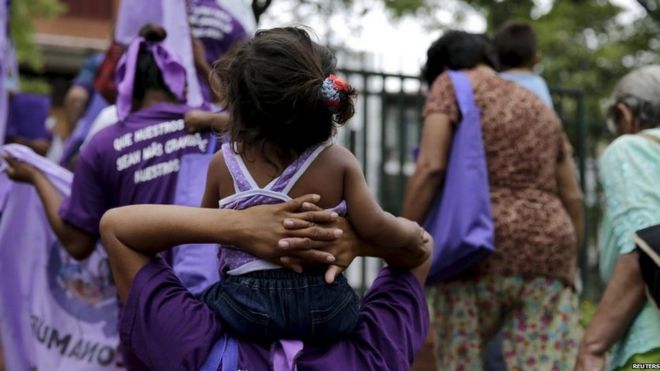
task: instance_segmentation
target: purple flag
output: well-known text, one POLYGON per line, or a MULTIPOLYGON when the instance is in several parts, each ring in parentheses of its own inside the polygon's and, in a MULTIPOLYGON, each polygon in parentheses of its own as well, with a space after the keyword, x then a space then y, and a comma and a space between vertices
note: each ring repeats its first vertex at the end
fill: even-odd
MULTIPOLYGON (((103 248, 97 247, 90 257, 80 262, 74 261, 63 248, 53 233, 47 220, 40 199, 31 185, 12 183, 0 217, 0 271, 2 275, 0 282, 0 331, 7 370, 26 370, 32 366, 40 370, 71 371, 95 370, 112 371, 122 370, 118 350, 116 287, 112 282, 108 260, 103 248)), ((50 180, 58 191, 64 196, 68 195, 73 174, 20 145, 12 144, 0 147, 0 151, 8 153, 39 168, 50 180)), ((6 182, 8 178, 0 178, 0 187, 6 182)))
POLYGON ((3 0, 0 4, 0 145, 4 144, 6 127, 8 98, 6 83, 7 70, 9 61, 7 56, 11 55, 7 49, 12 47, 8 41, 7 29, 8 22, 8 2, 3 0))

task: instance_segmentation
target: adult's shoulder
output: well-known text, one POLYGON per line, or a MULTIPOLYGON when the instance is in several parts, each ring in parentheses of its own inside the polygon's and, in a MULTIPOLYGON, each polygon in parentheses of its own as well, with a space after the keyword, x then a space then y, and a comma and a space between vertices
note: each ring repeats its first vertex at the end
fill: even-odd
POLYGON ((460 115, 458 105, 455 96, 455 91, 450 77, 448 71, 445 71, 436 78, 431 85, 422 114, 424 118, 434 113, 439 113, 447 115, 452 123, 457 123, 460 115))
POLYGON ((429 92, 429 96, 435 95, 447 89, 451 89, 453 95, 453 86, 451 78, 448 71, 444 71, 444 72, 437 76, 430 86, 429 92))

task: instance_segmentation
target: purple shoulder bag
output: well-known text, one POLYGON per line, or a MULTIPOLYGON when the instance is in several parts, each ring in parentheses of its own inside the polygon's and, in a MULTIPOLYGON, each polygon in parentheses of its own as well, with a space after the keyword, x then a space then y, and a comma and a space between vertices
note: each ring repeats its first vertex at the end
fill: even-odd
POLYGON ((487 167, 481 129, 480 112, 473 99, 471 82, 463 72, 449 71, 462 117, 461 122, 455 127, 444 185, 432 205, 423 226, 434 237, 435 245, 431 269, 427 283, 432 283, 448 279, 453 277, 494 251, 494 227, 492 219, 487 167))

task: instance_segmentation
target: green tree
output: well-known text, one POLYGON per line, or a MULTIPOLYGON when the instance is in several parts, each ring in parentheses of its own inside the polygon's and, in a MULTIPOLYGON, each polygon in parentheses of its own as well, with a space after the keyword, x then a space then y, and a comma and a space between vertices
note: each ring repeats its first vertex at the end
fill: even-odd
POLYGON ((11 2, 10 25, 10 36, 16 49, 16 53, 18 62, 35 70, 40 71, 43 67, 43 62, 42 57, 34 41, 34 37, 35 29, 33 21, 37 18, 51 18, 61 13, 67 8, 57 0, 20 0, 11 2))
MULTIPOLYGON (((43 58, 34 40, 35 28, 33 22, 35 18, 48 18, 53 17, 63 12, 66 8, 57 0, 20 0, 11 2, 11 10, 9 20, 9 29, 10 37, 15 47, 17 62, 21 65, 29 68, 39 73, 43 68, 43 58)), ((31 79, 21 78, 21 90, 37 93, 48 93, 51 87, 44 81, 40 79, 31 79)))

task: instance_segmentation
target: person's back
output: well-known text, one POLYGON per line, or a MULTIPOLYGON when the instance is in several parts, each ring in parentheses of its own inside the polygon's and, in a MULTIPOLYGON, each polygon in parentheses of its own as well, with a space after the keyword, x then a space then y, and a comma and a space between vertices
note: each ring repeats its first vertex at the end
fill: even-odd
POLYGON ((206 153, 212 134, 190 134, 186 132, 182 115, 189 109, 184 103, 185 70, 160 43, 167 35, 159 26, 146 25, 141 32, 145 35, 131 44, 118 70, 119 78, 119 94, 117 108, 120 122, 101 130, 88 144, 81 153, 76 169, 70 197, 64 200, 59 212, 64 220, 89 233, 98 233, 98 223, 104 211, 112 207, 140 203, 152 203, 165 204, 172 203, 182 156, 189 153, 206 153), (169 68, 164 72, 160 70, 160 65, 169 68))
POLYGON ((540 53, 537 47, 537 40, 535 32, 529 24, 515 22, 506 24, 496 32, 493 38, 493 45, 497 52, 500 65, 500 77, 507 80, 512 81, 529 90, 539 97, 551 108, 553 108, 553 103, 546 83, 544 79, 533 71, 534 66, 538 64, 541 58, 540 53))
MULTIPOLYGON (((353 114, 352 97, 355 91, 346 82, 329 73, 323 50, 314 44, 302 29, 287 28, 259 32, 254 39, 238 49, 235 55, 223 60, 217 70, 219 80, 225 87, 226 98, 231 114, 231 138, 210 164, 203 207, 243 209, 257 205, 287 201, 298 195, 314 193, 321 196, 320 206, 335 209, 338 214, 347 216, 359 235, 368 241, 394 247, 405 247, 421 238, 421 229, 414 223, 396 218, 382 211, 371 195, 357 160, 348 150, 331 142, 336 126, 344 124, 353 114)), ((294 273, 273 262, 263 261, 237 248, 223 246, 221 250, 221 272, 225 279, 208 290, 201 297, 229 326, 237 336, 262 339, 289 338, 323 341, 343 336, 352 331, 357 319, 358 298, 342 275, 334 282, 325 279, 326 266, 305 267, 302 273, 294 273)))
POLYGON ((435 286, 432 291, 437 343, 436 354, 438 364, 448 370, 460 370, 467 364, 474 368, 483 368, 484 347, 500 330, 502 334, 502 351, 507 368, 514 369, 531 365, 536 369, 573 368, 577 326, 577 299, 573 287, 576 264, 578 234, 581 229, 581 193, 575 177, 568 141, 554 112, 530 91, 499 77, 492 47, 485 36, 450 30, 430 46, 423 75, 430 87, 423 115, 425 121, 417 167, 409 182, 403 207, 404 215, 419 220, 434 211, 424 201, 430 199, 446 177, 446 170, 452 166, 450 147, 459 144, 452 139, 453 126, 463 124, 456 97, 466 90, 456 92, 447 70, 459 71, 469 77, 474 103, 478 109, 487 169, 492 219, 495 229, 495 252, 454 278, 435 286), (517 339, 531 339, 521 344, 517 339), (554 352, 545 353, 551 346, 554 352), (529 326, 538 322, 542 326, 529 326))
MULTIPOLYGON (((491 68, 483 67, 467 72, 473 84, 475 102, 481 113, 481 121, 487 162, 493 217, 496 228, 496 252, 479 265, 479 269, 491 272, 509 272, 556 277, 565 282, 572 284, 575 272, 576 243, 574 229, 559 197, 556 176, 558 162, 565 156, 570 156, 570 147, 557 116, 532 93, 516 84, 502 79, 491 68), (546 264, 551 260, 558 264, 546 264)), ((446 72, 434 82, 425 112, 438 111, 445 112, 453 122, 458 123, 459 112, 454 100, 454 90, 446 72)))

